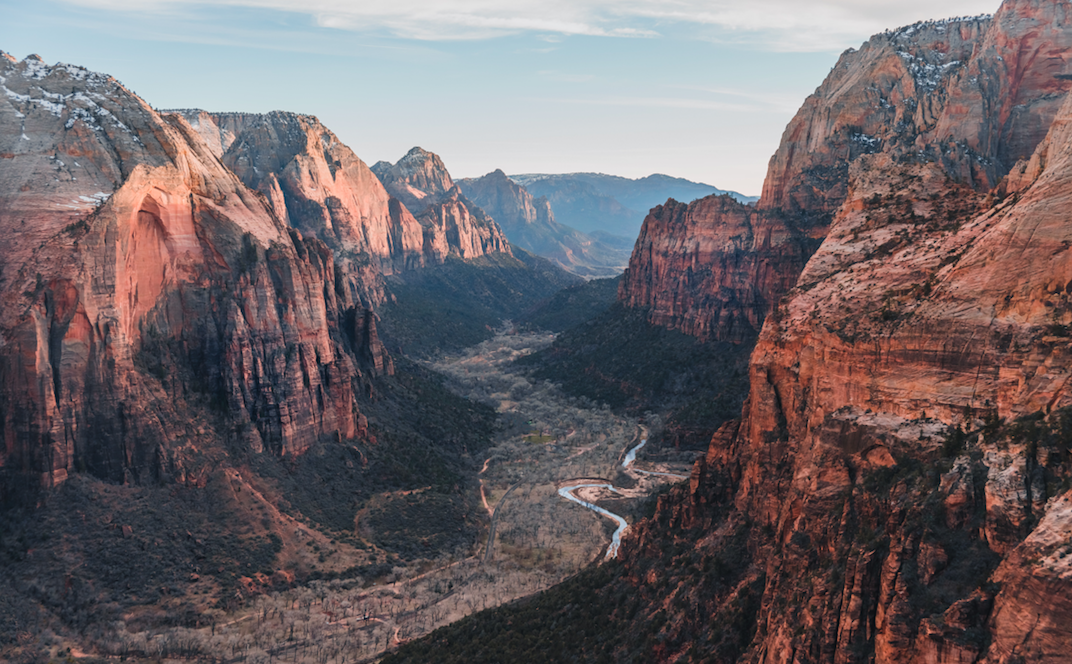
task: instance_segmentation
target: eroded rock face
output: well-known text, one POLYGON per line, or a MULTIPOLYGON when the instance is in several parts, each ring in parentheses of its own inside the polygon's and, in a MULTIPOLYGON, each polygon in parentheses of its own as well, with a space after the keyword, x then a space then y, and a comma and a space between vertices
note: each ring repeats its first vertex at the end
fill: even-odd
POLYGON ((352 392, 362 378, 356 346, 338 326, 343 313, 359 305, 336 282, 333 253, 320 241, 287 227, 263 198, 222 165, 198 131, 179 115, 162 116, 111 78, 66 65, 48 66, 34 57, 18 63, 6 55, 0 62, 0 82, 7 92, 0 104, 0 225, 2 232, 0 343, 0 466, 38 476, 44 485, 55 485, 77 468, 114 481, 182 478, 191 466, 210 462, 224 441, 281 454, 299 454, 319 439, 356 436, 358 415, 352 392))
POLYGON ((987 625, 992 639, 992 644, 980 661, 992 664, 1022 661, 1056 662, 1067 658, 1072 638, 1072 623, 1067 619, 1072 613, 1072 543, 1072 495, 1066 493, 1051 500, 1045 516, 1029 537, 1007 557, 995 574, 995 580, 1003 585, 987 625))
MULTIPOLYGON (((1020 160, 1028 159, 1046 134, 1072 83, 1072 45, 1067 4, 1041 1, 1006 2, 996 16, 923 23, 874 36, 859 49, 845 52, 821 86, 808 98, 784 132, 780 146, 771 159, 761 198, 753 213, 721 202, 694 201, 688 216, 657 209, 645 224, 621 288, 621 298, 632 306, 651 308, 653 322, 701 336, 733 339, 745 320, 754 330, 784 294, 826 234, 853 187, 852 169, 875 168, 876 161, 905 165, 920 161, 933 165, 929 177, 948 178, 977 192, 993 189, 1020 160), (685 234, 679 225, 688 226, 708 246, 719 247, 699 273, 681 271, 692 264, 694 247, 664 234, 685 234), (669 222, 690 217, 704 220, 669 222), (772 279, 768 266, 780 274, 772 279)), ((857 205, 864 199, 856 186, 857 205)))
MULTIPOLYGON (((966 441, 978 461, 957 463, 937 485, 944 527, 927 525, 926 482, 904 479, 890 492, 887 506, 874 505, 876 489, 859 480, 875 474, 845 431, 826 437, 832 422, 873 423, 872 446, 886 448, 895 468, 939 466, 949 433, 925 436, 927 422, 976 428, 986 419, 1015 419, 1072 405, 1066 386, 1072 370, 1064 325, 1071 320, 1064 290, 1069 279, 1067 207, 1072 191, 1067 125, 1072 117, 1072 101, 1060 111, 1043 146, 1051 156, 1041 174, 1017 196, 1001 201, 949 180, 941 163, 901 165, 883 154, 862 158, 850 169, 850 191, 827 236, 778 310, 768 318, 751 363, 752 388, 738 442, 741 479, 734 497, 737 507, 773 528, 781 542, 803 538, 836 551, 839 545, 828 515, 836 500, 887 535, 890 543, 876 595, 847 585, 840 608, 827 608, 821 621, 840 620, 839 638, 825 647, 817 634, 789 640, 791 648, 833 647, 836 661, 849 661, 860 648, 874 648, 877 661, 1008 661, 1012 633, 1034 645, 1015 651, 1027 661, 1046 661, 1072 646, 1064 628, 1072 588, 1033 558, 1014 553, 1043 513, 1055 487, 1047 479, 1067 473, 1066 462, 1012 437, 993 446, 981 437, 966 441), (984 573, 972 581, 979 597, 965 595, 936 618, 920 615, 920 598, 930 597, 947 566, 979 564, 1005 556, 995 582, 1016 577, 1020 591, 1008 587, 996 596, 984 573), (1029 636, 1024 604, 1046 593, 1053 598, 1032 608, 1040 628, 1038 638, 1029 636), (986 648, 986 630, 1005 630, 1004 645, 986 648), (957 536, 970 543, 973 553, 946 549, 957 536), (919 425, 920 435, 904 435, 919 425)), ((799 624, 789 612, 773 609, 760 618, 767 639, 799 624)), ((767 567, 769 581, 799 589, 779 563, 767 567)), ((844 555, 862 555, 869 549, 856 541, 844 555)))
POLYGON ((223 134, 232 126, 237 133, 221 159, 247 186, 265 194, 278 218, 306 235, 318 237, 334 250, 348 289, 369 308, 383 301, 381 276, 423 267, 426 263, 421 226, 404 207, 391 208, 389 196, 376 177, 356 155, 314 117, 280 112, 238 120, 235 115, 214 116, 223 134))
POLYGON ((414 213, 423 230, 425 254, 440 264, 450 255, 468 259, 491 253, 504 253, 511 255, 507 238, 497 223, 475 204, 465 197, 453 181, 439 156, 416 146, 394 165, 379 161, 372 169, 389 193, 414 213))
POLYGON ((374 171, 384 185, 391 193, 417 214, 422 213, 426 207, 448 192, 455 186, 440 156, 415 146, 395 164, 391 165, 386 162, 378 162, 374 171))
POLYGON ((780 296, 792 286, 811 252, 810 242, 778 219, 739 202, 727 195, 707 197, 687 204, 670 201, 654 209, 645 220, 619 293, 619 299, 632 308, 648 308, 651 322, 701 338, 741 342, 754 339, 767 313, 780 296))
POLYGON ((546 198, 535 198, 525 188, 509 179, 502 170, 497 170, 480 178, 465 179, 458 182, 464 194, 479 205, 496 219, 505 228, 554 224, 554 215, 546 198))
MULTIPOLYGON (((1072 652, 1067 519, 1072 361, 1069 354, 1072 173, 1072 107, 1064 68, 1072 38, 1067 2, 1007 2, 993 18, 922 25, 873 38, 861 51, 847 54, 787 130, 756 211, 721 205, 707 233, 673 235, 702 209, 698 203, 670 218, 665 207, 645 223, 672 239, 645 244, 650 265, 670 264, 723 238, 747 238, 772 211, 792 230, 822 231, 823 240, 779 305, 772 302, 750 365, 751 390, 739 425, 717 434, 686 490, 660 504, 654 534, 640 529, 622 543, 622 557, 642 560, 682 528, 699 530, 705 543, 736 523, 753 523, 749 543, 753 564, 732 583, 763 581, 763 594, 742 660, 756 662, 1057 662, 1072 652)), ((740 615, 731 591, 697 594, 698 610, 717 626, 740 615)), ((735 243, 707 253, 713 283, 726 284, 723 257, 743 254, 735 243)), ((657 305, 666 292, 651 288, 639 303, 657 305)), ((681 326, 691 310, 682 306, 666 316, 681 326)))

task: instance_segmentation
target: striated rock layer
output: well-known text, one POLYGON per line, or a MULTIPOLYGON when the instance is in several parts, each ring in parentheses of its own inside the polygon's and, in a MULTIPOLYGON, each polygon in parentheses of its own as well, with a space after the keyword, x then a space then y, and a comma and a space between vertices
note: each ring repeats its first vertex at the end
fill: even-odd
MULTIPOLYGON (((1066 662, 1072 647, 1072 575, 1069 569, 1072 425, 1071 301, 1072 107, 1065 66, 1072 42, 1067 2, 1007 2, 993 19, 922 24, 876 37, 857 54, 846 54, 786 135, 824 139, 784 145, 775 156, 756 217, 777 207, 781 219, 819 219, 830 210, 823 241, 783 300, 767 317, 750 364, 751 391, 740 421, 722 427, 686 487, 661 502, 654 520, 622 543, 622 554, 637 571, 684 530, 695 533, 696 559, 731 543, 733 533, 746 532, 750 563, 696 587, 676 586, 674 602, 718 625, 740 623, 743 610, 754 631, 739 631, 735 659, 754 662, 1066 662), (871 148, 846 160, 835 187, 803 186, 807 178, 839 162, 828 138, 854 89, 880 95, 853 125, 871 148), (923 51, 904 50, 906 38, 929 46, 923 51), (860 72, 852 69, 861 58, 875 63, 860 72), (913 105, 898 95, 915 90, 913 105)), ((668 235, 685 225, 741 237, 757 224, 742 211, 722 204, 723 221, 702 225, 700 211, 716 203, 708 199, 683 210, 668 235)), ((702 251, 703 241, 683 233, 672 250, 651 251, 664 256, 702 251)), ((682 644, 688 622, 666 628, 660 643, 682 644)), ((679 661, 685 651, 660 646, 656 660, 679 661)), ((664 209, 645 223, 654 230, 669 220, 664 209)), ((727 272, 714 250, 706 261, 727 272)))
POLYGON ((408 172, 412 183, 396 179, 389 194, 373 171, 315 117, 277 111, 264 115, 227 113, 215 114, 189 109, 181 112, 211 144, 220 143, 220 159, 249 187, 265 194, 277 216, 289 225, 324 241, 332 249, 351 295, 372 308, 384 300, 382 277, 443 263, 449 255, 468 259, 509 251, 500 228, 481 214, 458 204, 449 175, 438 156, 417 149, 401 161, 397 170, 408 172))
POLYGON ((675 212, 678 203, 656 208, 644 223, 619 295, 628 306, 650 309, 652 322, 705 338, 736 339, 745 323, 755 332, 827 234, 833 217, 850 192, 850 167, 870 155, 884 155, 894 163, 928 162, 956 182, 981 192, 995 187, 1018 161, 1029 158, 1046 133, 1072 82, 1067 4, 1020 0, 1005 3, 997 16, 924 23, 877 35, 857 50, 846 51, 821 86, 805 102, 787 128, 770 163, 761 198, 754 210, 713 197, 692 203, 687 212, 675 212), (698 271, 693 265, 695 252, 712 251, 698 271), (674 236, 693 238, 684 243, 674 236))
POLYGON ((740 342, 753 340, 771 306, 794 284, 811 251, 810 244, 789 226, 725 195, 705 198, 686 205, 672 200, 653 209, 645 221, 620 287, 619 297, 628 307, 648 309, 650 322, 704 339, 740 342))
POLYGON ((267 198, 249 188, 217 158, 218 150, 178 114, 162 115, 110 78, 68 65, 47 66, 34 55, 19 63, 4 53, 0 68, 5 97, 0 103, 0 256, 0 419, 0 467, 54 486, 77 468, 114 481, 184 478, 191 465, 209 463, 224 441, 255 451, 297 455, 321 438, 352 438, 361 432, 354 392, 369 375, 388 370, 358 301, 338 280, 334 255, 322 241, 289 227, 267 198), (347 314, 363 321, 352 330, 343 328, 347 314))
POLYGON ((416 218, 423 228, 425 252, 434 255, 439 263, 449 254, 465 259, 476 258, 491 253, 504 253, 511 256, 508 240, 499 225, 480 208, 465 197, 453 181, 439 156, 415 146, 394 165, 379 161, 372 169, 388 192, 402 204, 415 212, 416 218))

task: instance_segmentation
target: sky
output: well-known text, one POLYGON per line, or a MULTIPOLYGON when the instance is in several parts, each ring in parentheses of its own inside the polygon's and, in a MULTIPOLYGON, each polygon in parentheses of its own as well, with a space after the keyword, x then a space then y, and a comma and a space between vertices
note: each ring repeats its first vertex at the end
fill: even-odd
POLYGON ((395 161, 416 144, 440 155, 455 178, 480 176, 499 167, 509 174, 589 171, 634 177, 663 173, 758 196, 769 161, 789 120, 846 49, 859 47, 870 35, 926 19, 994 13, 998 0, 239 0, 0 0, 0 48, 21 59, 34 52, 50 63, 67 62, 112 75, 158 109, 177 108, 261 112, 279 109, 316 115, 366 162, 395 161))

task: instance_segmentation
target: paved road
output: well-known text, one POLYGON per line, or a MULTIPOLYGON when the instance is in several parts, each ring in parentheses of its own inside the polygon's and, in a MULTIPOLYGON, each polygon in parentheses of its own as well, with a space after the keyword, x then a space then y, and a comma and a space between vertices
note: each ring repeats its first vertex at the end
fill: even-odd
POLYGON ((489 536, 483 562, 485 564, 489 561, 492 553, 495 539, 495 533, 500 510, 507 498, 522 482, 518 482, 510 487, 499 500, 494 509, 489 530, 489 536))

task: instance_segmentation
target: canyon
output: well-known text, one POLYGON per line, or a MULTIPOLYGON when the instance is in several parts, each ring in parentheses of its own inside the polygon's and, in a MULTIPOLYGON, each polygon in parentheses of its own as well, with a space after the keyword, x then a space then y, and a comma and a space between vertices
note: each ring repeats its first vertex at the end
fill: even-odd
MULTIPOLYGON (((154 630, 227 648, 216 623, 228 628, 232 657, 294 656, 322 641, 383 662, 512 661, 993 664, 1066 661, 1072 645, 1072 235, 1072 8, 1054 0, 1006 0, 994 15, 924 22, 881 33, 843 55, 789 123, 772 158, 758 202, 724 194, 654 206, 644 220, 613 304, 554 336, 531 330, 525 318, 552 290, 615 265, 598 238, 559 224, 536 176, 489 175, 455 182, 438 156, 421 148, 369 168, 312 115, 157 111, 106 75, 0 54, 0 126, 0 298, 0 493, 7 515, 0 611, 85 632, 93 608, 107 613, 127 653, 151 659, 154 630), (189 556, 125 595, 84 551, 95 536, 70 535, 87 523, 108 529, 107 549, 140 545, 147 566, 169 547, 189 556), (496 330, 455 292, 476 291, 485 303, 522 293, 503 266, 545 285, 496 330), (487 342, 416 362, 419 337, 470 319, 487 342), (559 264, 543 265, 506 239, 512 232, 559 264), (164 531, 139 521, 156 501, 167 505, 164 531), (212 531, 225 510, 241 546, 212 531), (51 541, 33 522, 66 524, 51 541), (202 522, 174 521, 186 504, 202 522), (474 270, 493 270, 498 282, 476 280, 474 270)), ((564 298, 596 302, 615 285, 589 281, 564 298)))
POLYGON ((188 465, 219 441, 234 441, 249 450, 298 455, 323 437, 358 438, 366 426, 354 400, 370 376, 392 370, 370 311, 384 301, 384 276, 444 262, 449 256, 466 260, 511 252, 502 231, 480 211, 467 206, 455 189, 439 191, 431 181, 414 180, 439 198, 414 215, 388 192, 368 167, 313 117, 287 113, 218 115, 197 111, 158 113, 111 78, 69 65, 48 66, 34 56, 18 63, 5 54, 2 75, 6 93, 3 174, 4 263, 2 269, 4 307, 2 360, 4 429, 0 466, 38 476, 44 486, 58 485, 77 466, 113 479, 183 478, 200 471, 188 465), (218 422, 206 408, 224 409, 230 421, 218 422))
MULTIPOLYGON (((781 549, 777 562, 752 570, 764 583, 756 635, 747 647, 756 661, 784 661, 802 656, 817 661, 851 661, 863 648, 880 661, 1049 661, 1070 646, 1064 601, 1071 589, 1054 552, 1063 540, 1054 529, 1064 511, 1068 454, 1042 444, 1035 450, 996 424, 1050 413, 1054 428, 1070 402, 1066 386, 1063 230, 1069 175, 1053 146, 1067 140, 1067 6, 1059 3, 1006 2, 992 19, 918 25, 876 37, 856 53, 847 53, 790 125, 772 162, 757 213, 775 211, 824 237, 779 305, 780 286, 766 286, 768 314, 750 364, 751 391, 740 421, 724 427, 697 468, 675 519, 703 518, 700 504, 725 500, 768 535, 755 537, 755 546, 781 549), (976 565, 978 588, 968 582, 934 606, 921 602, 957 572, 976 565), (838 571, 803 580, 798 565, 815 556, 838 571), (963 447, 940 443, 946 426, 972 431, 963 447), (1038 597, 1020 588, 1028 580, 1046 586, 1049 600, 1025 608, 1038 597), (892 475, 889 493, 867 490, 869 476, 892 475), (840 168, 844 178, 819 188, 813 177, 840 168), (968 541, 950 549, 955 533, 968 541), (1028 610, 1037 622, 1031 629, 1024 622, 1028 610), (928 525, 928 510, 944 523, 928 525), (922 478, 907 472, 916 463, 922 478)), ((762 272, 754 272, 748 286, 763 286, 762 272)))
POLYGON ((1070 88, 1068 8, 1066 3, 1008 0, 995 15, 921 23, 877 35, 857 50, 848 50, 790 123, 770 164, 761 199, 753 208, 723 196, 659 206, 646 219, 620 290, 620 300, 653 323, 707 340, 756 345, 749 361, 750 390, 740 416, 721 425, 686 482, 660 498, 653 517, 624 534, 617 563, 531 600, 497 611, 495 620, 469 620, 465 630, 483 632, 479 643, 448 629, 386 660, 406 663, 455 642, 460 657, 500 657, 544 644, 549 625, 603 623, 606 630, 560 629, 557 656, 589 661, 846 662, 1063 662, 1072 643, 1069 627, 1068 517, 1070 466, 1066 283, 1070 88))

